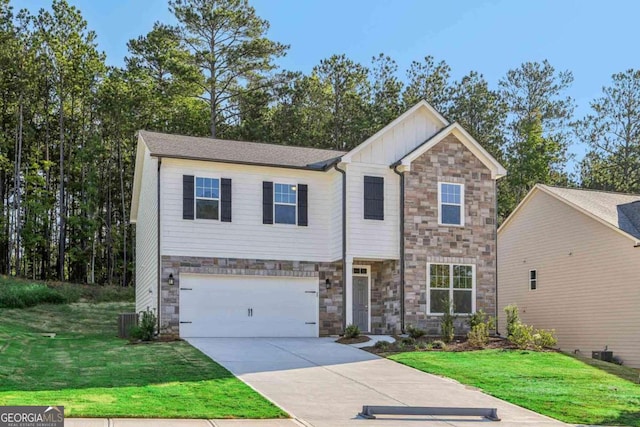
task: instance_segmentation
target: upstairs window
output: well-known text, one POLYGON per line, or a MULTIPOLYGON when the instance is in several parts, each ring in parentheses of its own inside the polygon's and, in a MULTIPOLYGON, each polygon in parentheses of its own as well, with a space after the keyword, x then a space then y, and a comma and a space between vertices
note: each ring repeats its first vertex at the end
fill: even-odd
POLYGON ((438 193, 439 207, 439 224, 443 225, 462 226, 464 225, 464 187, 462 184, 446 183, 439 183, 438 193))
POLYGON ((384 178, 380 177, 364 176, 364 219, 379 220, 384 220, 384 178))
POLYGON ((218 220, 220 217, 220 180, 213 178, 196 177, 196 219, 205 219, 218 220))
POLYGON ((297 191, 296 185, 288 184, 274 183, 274 222, 278 224, 296 224, 297 191))
POLYGON ((529 273, 529 286, 530 290, 536 290, 537 288, 537 270, 530 270, 529 273))

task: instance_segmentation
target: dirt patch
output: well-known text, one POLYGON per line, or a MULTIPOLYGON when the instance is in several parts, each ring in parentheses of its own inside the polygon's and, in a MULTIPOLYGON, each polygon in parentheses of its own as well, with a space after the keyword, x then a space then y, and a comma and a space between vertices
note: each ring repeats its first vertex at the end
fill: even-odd
POLYGON ((366 336, 357 336, 359 337, 351 338, 346 338, 342 337, 335 341, 338 343, 345 344, 353 344, 362 343, 370 341, 370 338, 366 336))

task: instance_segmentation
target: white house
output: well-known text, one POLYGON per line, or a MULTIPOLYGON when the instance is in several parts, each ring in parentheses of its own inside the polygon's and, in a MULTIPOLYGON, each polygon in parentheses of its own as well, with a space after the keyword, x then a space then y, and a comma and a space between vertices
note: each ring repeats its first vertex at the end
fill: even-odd
POLYGON ((419 103, 350 152, 172 135, 139 131, 131 219, 136 225, 136 310, 157 310, 161 332, 192 336, 312 336, 338 334, 350 323, 373 333, 398 332, 408 324, 435 329, 445 300, 452 300, 457 313, 465 314, 481 308, 495 314, 496 180, 507 172, 457 123, 450 124, 426 102, 419 103))
POLYGON ((577 351, 590 358, 592 351, 601 351, 607 348, 629 365, 640 368, 640 195, 560 188, 537 184, 498 230, 499 289, 500 325, 505 326, 503 309, 507 304, 517 303, 523 321, 536 327, 556 330, 559 348, 569 352, 577 351))

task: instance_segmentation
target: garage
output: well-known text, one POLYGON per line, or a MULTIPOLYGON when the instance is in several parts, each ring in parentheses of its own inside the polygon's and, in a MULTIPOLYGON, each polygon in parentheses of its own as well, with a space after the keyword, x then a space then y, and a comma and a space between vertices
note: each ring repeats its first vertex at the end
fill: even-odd
POLYGON ((180 336, 185 338, 194 337, 317 337, 319 332, 318 325, 318 278, 255 276, 240 276, 180 274, 180 336))

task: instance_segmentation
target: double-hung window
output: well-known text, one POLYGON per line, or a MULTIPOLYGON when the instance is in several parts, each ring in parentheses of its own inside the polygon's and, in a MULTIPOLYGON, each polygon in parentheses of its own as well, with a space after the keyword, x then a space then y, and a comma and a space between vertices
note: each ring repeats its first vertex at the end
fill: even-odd
POLYGON ((443 225, 464 226, 464 188, 463 184, 447 183, 442 182, 438 184, 439 216, 439 224, 443 225))
POLYGON ((207 219, 218 220, 220 217, 220 180, 216 178, 212 178, 196 177, 196 195, 195 199, 196 207, 196 219, 207 219))
POLYGON ((428 314, 442 314, 446 312, 454 314, 470 314, 474 312, 475 305, 473 299, 475 284, 475 269, 473 265, 448 264, 429 263, 427 268, 428 314))
POLYGON ((530 290, 536 290, 537 288, 537 270, 530 270, 529 273, 529 286, 530 290))
POLYGON ((274 183, 274 222, 278 224, 296 224, 297 190, 297 186, 294 184, 288 184, 274 183))

